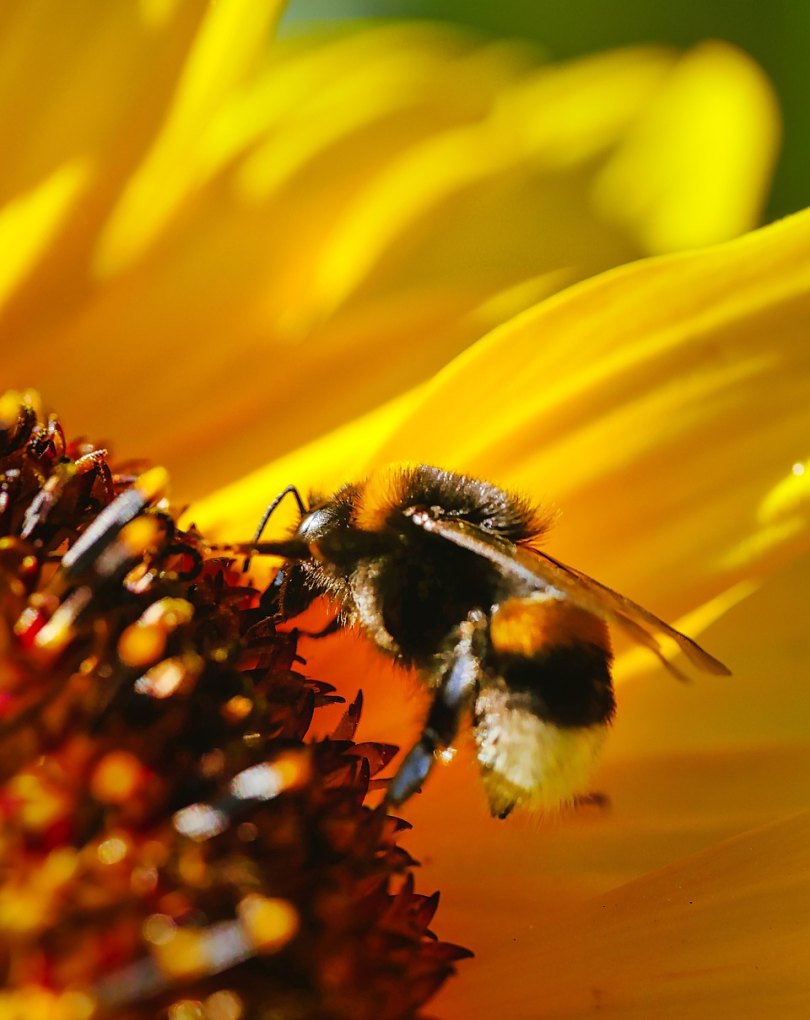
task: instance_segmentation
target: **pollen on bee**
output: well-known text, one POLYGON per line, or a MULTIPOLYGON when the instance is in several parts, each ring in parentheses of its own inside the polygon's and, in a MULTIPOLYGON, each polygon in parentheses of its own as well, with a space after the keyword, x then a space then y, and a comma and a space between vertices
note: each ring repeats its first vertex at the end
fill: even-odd
POLYGON ((444 764, 450 763, 455 758, 457 751, 455 747, 449 746, 436 752, 435 756, 438 761, 444 764))

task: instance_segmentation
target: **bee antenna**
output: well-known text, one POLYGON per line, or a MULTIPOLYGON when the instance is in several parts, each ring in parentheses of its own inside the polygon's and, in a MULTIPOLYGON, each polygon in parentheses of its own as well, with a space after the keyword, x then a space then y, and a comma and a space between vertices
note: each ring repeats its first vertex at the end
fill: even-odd
MULTIPOLYGON (((297 489, 294 485, 287 485, 269 504, 263 514, 251 543, 252 545, 256 545, 260 540, 266 526, 270 518, 284 498, 287 494, 292 494, 297 502, 298 508, 302 517, 307 513, 307 509, 297 489)), ((249 568, 252 557, 252 550, 246 557, 243 566, 243 572, 247 572, 249 568)))

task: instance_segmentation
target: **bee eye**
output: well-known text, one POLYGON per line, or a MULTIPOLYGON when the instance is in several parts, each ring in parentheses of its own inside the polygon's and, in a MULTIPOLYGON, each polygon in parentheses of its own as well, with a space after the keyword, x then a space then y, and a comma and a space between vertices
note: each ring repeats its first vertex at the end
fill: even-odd
POLYGON ((304 516, 299 524, 297 532, 298 537, 307 542, 313 541, 321 534, 326 523, 326 516, 321 509, 309 513, 304 516))

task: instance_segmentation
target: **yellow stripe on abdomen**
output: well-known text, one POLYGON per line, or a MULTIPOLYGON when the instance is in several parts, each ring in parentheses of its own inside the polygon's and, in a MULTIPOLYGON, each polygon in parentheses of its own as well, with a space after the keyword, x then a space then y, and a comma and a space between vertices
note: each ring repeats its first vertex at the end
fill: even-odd
POLYGON ((607 626, 601 619, 561 598, 543 593, 538 593, 529 597, 510 599, 496 606, 490 622, 490 636, 493 647, 498 653, 531 657, 552 647, 569 647, 583 642, 610 652, 610 640, 607 626))

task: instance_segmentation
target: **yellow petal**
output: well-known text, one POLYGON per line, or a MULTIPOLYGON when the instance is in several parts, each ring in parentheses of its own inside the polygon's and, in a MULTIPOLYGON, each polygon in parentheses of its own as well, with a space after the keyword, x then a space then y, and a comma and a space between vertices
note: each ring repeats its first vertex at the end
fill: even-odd
MULTIPOLYGON (((408 413, 418 391, 413 391, 363 417, 349 423, 329 435, 272 462, 237 482, 195 502, 186 513, 184 527, 193 522, 207 534, 235 541, 246 540, 252 536, 264 509, 275 496, 290 484, 295 484, 304 498, 313 489, 320 492, 329 491, 348 479, 356 477, 361 464, 365 463, 362 451, 373 451, 374 440, 393 432, 408 413)), ((283 535, 295 520, 295 506, 282 505, 268 527, 266 537, 283 535)))
MULTIPOLYGON (((489 275, 484 285, 493 288, 521 278, 514 261, 524 256, 527 272, 570 266, 590 253, 622 244, 619 237, 600 236, 598 225, 586 211, 575 179, 560 182, 547 172, 548 166, 578 162, 610 142, 658 88, 674 57, 664 51, 652 49, 602 56, 521 76, 513 85, 505 81, 499 101, 478 121, 444 132, 407 151, 361 193, 330 240, 314 279, 320 302, 333 309, 360 287, 383 290, 393 285, 415 287, 423 280, 460 280, 471 274, 489 275), (504 261, 505 236, 519 233, 529 221, 536 229, 525 237, 526 253, 517 250, 504 261), (465 220, 475 225, 475 236, 463 227, 465 220), (583 245, 587 221, 591 247, 583 245), (608 96, 604 103, 594 103, 594 98, 608 96)), ((589 266, 606 265, 631 254, 614 250, 601 261, 592 255, 589 266)), ((583 275, 574 268, 571 279, 583 275)))
POLYGON ((593 176, 678 71, 676 54, 649 47, 546 68, 514 44, 484 44, 442 27, 397 25, 283 44, 265 60, 262 48, 275 14, 275 4, 130 3, 111 5, 97 26, 87 2, 66 43, 39 15, 20 16, 0 68, 0 129, 14 158, 0 173, 9 195, 24 194, 65 161, 54 154, 88 150, 97 163, 97 181, 8 298, 2 321, 9 384, 28 385, 33 378, 77 430, 115 435, 118 456, 144 455, 168 464, 184 499, 236 476, 421 383, 493 324, 582 275, 635 257, 642 251, 634 235, 592 205, 593 176), (79 90, 33 89, 20 69, 45 62, 58 69, 74 67, 81 52, 79 90), (105 366, 105 386, 87 390, 87 365, 105 366), (18 109, 37 130, 19 131, 18 109), (350 372, 351 386, 335 387, 335 379, 350 372))
POLYGON ((623 225, 648 253, 655 254, 728 240, 747 230, 760 214, 779 142, 779 112, 776 97, 760 68, 742 52, 722 42, 712 42, 698 46, 680 61, 669 78, 595 177, 593 193, 595 203, 607 219, 623 225))
POLYGON ((810 906, 810 812, 731 839, 560 915, 539 914, 535 928, 509 943, 498 956, 476 961, 468 968, 465 981, 450 984, 434 1008, 444 1016, 481 1020, 502 1009, 507 986, 510 1018, 532 1020, 538 1017, 579 1017, 594 1013, 608 1018, 683 1017, 711 1020, 722 1014, 752 1020, 771 1014, 799 1019, 808 1009, 806 916, 810 906))
POLYGON ((482 288, 519 279, 517 260, 525 258, 525 272, 567 267, 568 283, 635 256, 725 240, 753 226, 770 176, 778 139, 779 112, 772 90, 761 70, 745 54, 723 43, 704 44, 682 57, 661 48, 639 48, 597 55, 525 74, 505 86, 487 118, 435 137, 407 152, 347 209, 343 229, 335 233, 316 275, 327 307, 345 300, 352 290, 384 291, 392 285, 418 287, 422 281, 480 274, 482 288), (526 223, 534 224, 535 234, 517 243, 526 223), (470 237, 463 224, 475 222, 475 237, 470 237))
POLYGON ((0 266, 0 307, 11 292, 17 287, 50 244, 63 224, 79 194, 87 184, 90 175, 88 166, 77 160, 61 167, 27 193, 20 195, 0 209, 0 251, 4 252, 0 266))
POLYGON ((242 80, 260 58, 282 9, 282 0, 231 0, 210 7, 187 61, 162 127, 144 163, 128 184, 100 240, 96 258, 96 269, 102 276, 110 274, 138 255, 159 230, 196 182, 187 165, 193 158, 197 138, 230 90, 242 80))
POLYGON ((739 748, 806 745, 810 734, 810 701, 807 697, 807 663, 810 658, 810 641, 802 612, 810 579, 810 558, 807 554, 767 576, 756 592, 732 608, 710 628, 702 641, 733 668, 733 677, 701 677, 687 686, 671 683, 663 676, 650 676, 649 662, 645 671, 620 683, 619 706, 611 748, 617 754, 658 755, 739 748))

